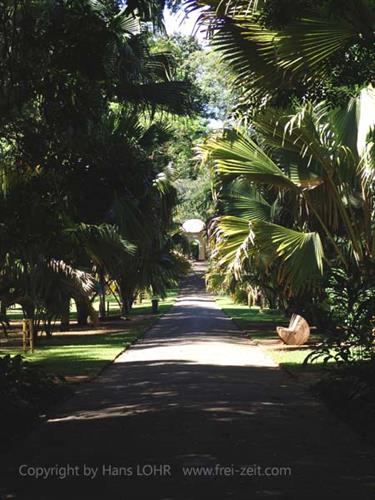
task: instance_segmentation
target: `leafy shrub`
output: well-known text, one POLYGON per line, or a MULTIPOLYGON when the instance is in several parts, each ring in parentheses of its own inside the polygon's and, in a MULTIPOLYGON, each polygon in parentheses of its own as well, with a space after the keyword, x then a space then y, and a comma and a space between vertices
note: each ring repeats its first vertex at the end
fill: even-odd
POLYGON ((67 389, 62 383, 63 379, 45 373, 38 368, 25 361, 23 357, 19 355, 13 356, 7 355, 0 358, 0 412, 2 424, 0 431, 0 435, 1 439, 8 438, 13 435, 28 428, 49 405, 60 399, 67 389))
POLYGON ((321 358, 325 361, 333 360, 346 365, 359 361, 375 361, 374 317, 375 309, 375 283, 372 283, 371 275, 365 278, 357 273, 349 273, 342 269, 336 268, 331 271, 326 290, 326 304, 328 308, 325 320, 326 340, 306 359, 312 361, 321 358))
POLYGON ((341 369, 331 370, 314 386, 315 391, 322 397, 331 408, 352 425, 365 437, 375 443, 375 365, 372 363, 359 363, 348 368, 345 367, 341 369))
POLYGON ((234 302, 238 304, 248 304, 248 294, 246 290, 239 285, 237 285, 234 290, 231 296, 234 302))

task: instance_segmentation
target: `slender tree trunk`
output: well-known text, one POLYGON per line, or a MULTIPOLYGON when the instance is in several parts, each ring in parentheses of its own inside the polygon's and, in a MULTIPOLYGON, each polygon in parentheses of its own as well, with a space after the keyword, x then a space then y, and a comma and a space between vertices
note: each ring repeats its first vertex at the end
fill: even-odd
POLYGON ((106 315, 105 293, 106 287, 105 279, 104 274, 102 270, 100 270, 99 275, 100 288, 99 297, 99 318, 100 320, 105 319, 106 315))
POLYGON ((45 332, 48 338, 52 336, 52 322, 50 318, 47 318, 44 325, 45 332))
POLYGON ((77 321, 78 325, 83 326, 87 326, 88 324, 88 320, 89 312, 90 314, 89 308, 86 302, 78 299, 75 299, 77 312, 77 321))
POLYGON ((28 299, 25 300, 21 301, 20 302, 20 303, 22 307, 25 319, 29 319, 32 320, 32 333, 34 345, 36 344, 38 335, 38 325, 36 319, 35 309, 34 305, 32 301, 28 299))
POLYGON ((7 322, 7 309, 6 305, 4 301, 0 301, 0 316, 3 321, 7 322))
POLYGON ((8 323, 6 312, 7 314, 7 309, 5 303, 2 301, 0 301, 0 320, 3 330, 5 338, 6 337, 8 337, 7 327, 9 326, 9 321, 8 323))
POLYGON ((63 311, 61 316, 60 331, 67 331, 69 330, 70 322, 70 298, 68 298, 64 304, 64 306, 63 311))
POLYGON ((122 316, 128 319, 131 312, 132 307, 135 297, 135 291, 132 287, 126 286, 128 285, 126 281, 124 280, 124 281, 119 283, 119 288, 121 300, 121 312, 122 316))
POLYGON ((127 320, 129 315, 130 315, 132 304, 133 301, 127 296, 123 297, 122 298, 122 308, 121 306, 122 312, 122 316, 127 318, 127 320))
POLYGON ((34 319, 34 305, 30 302, 24 302, 22 305, 24 312, 25 318, 28 319, 34 319))

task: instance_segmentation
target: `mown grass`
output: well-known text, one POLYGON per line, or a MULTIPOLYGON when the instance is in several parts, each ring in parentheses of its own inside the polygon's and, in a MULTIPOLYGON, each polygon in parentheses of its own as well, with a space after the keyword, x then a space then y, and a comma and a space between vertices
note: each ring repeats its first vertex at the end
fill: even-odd
MULTIPOLYGON (((22 354, 28 361, 37 365, 46 372, 68 377, 93 377, 107 364, 137 339, 140 334, 152 324, 152 320, 144 322, 136 327, 132 327, 127 331, 116 333, 106 333, 93 335, 82 333, 75 335, 60 335, 49 339, 41 340, 33 354, 22 354)), ((13 349, 9 351, 4 349, 0 353, 0 355, 5 353, 18 354, 21 351, 13 349)))
MULTIPOLYGON (((106 302, 106 311, 111 316, 121 315, 121 309, 119 303, 113 295, 108 295, 105 300, 106 302)), ((151 303, 150 299, 146 299, 140 304, 135 304, 132 313, 134 315, 145 314, 151 311, 151 303)), ((23 312, 20 305, 17 304, 7 309, 7 318, 10 320, 21 320, 23 317, 23 312)), ((168 302, 169 298, 175 296, 178 290, 176 289, 170 289, 167 294, 167 299, 159 301, 160 311, 163 312, 168 306, 168 302)), ((70 320, 76 320, 77 314, 74 301, 72 300, 70 310, 70 320)), ((99 312, 99 298, 96 297, 93 304, 95 310, 99 312)))
MULTIPOLYGON (((228 296, 221 296, 216 298, 216 301, 225 314, 231 318, 241 330, 245 331, 251 339, 255 341, 264 348, 278 364, 292 371, 299 371, 306 368, 304 362, 307 356, 313 351, 312 347, 307 346, 295 347, 288 347, 278 343, 279 339, 275 329, 277 325, 284 326, 288 325, 290 319, 276 311, 262 311, 258 308, 250 308, 244 304, 237 304, 228 296)), ((323 366, 319 363, 313 365, 309 365, 309 369, 315 370, 323 366)), ((311 335, 312 342, 320 339, 315 335, 311 335)))
POLYGON ((288 322, 285 317, 276 311, 267 310, 261 311, 259 307, 253 307, 249 308, 247 305, 235 303, 229 296, 220 296, 216 297, 216 301, 222 310, 233 319, 240 329, 245 329, 250 324, 255 322, 260 323, 278 322, 282 324, 288 322))
MULTIPOLYGON (((119 331, 113 331, 113 326, 108 322, 108 332, 92 333, 85 331, 54 335, 50 338, 41 337, 34 353, 28 353, 24 355, 28 361, 38 366, 47 372, 74 379, 89 378, 93 377, 145 332, 161 316, 166 313, 173 304, 177 295, 177 290, 170 290, 166 299, 159 303, 159 314, 151 314, 151 301, 148 300, 134 306, 132 314, 133 319, 118 327, 119 331)), ((3 347, 0 351, 0 356, 6 354, 22 354, 20 348, 9 348, 3 347)))

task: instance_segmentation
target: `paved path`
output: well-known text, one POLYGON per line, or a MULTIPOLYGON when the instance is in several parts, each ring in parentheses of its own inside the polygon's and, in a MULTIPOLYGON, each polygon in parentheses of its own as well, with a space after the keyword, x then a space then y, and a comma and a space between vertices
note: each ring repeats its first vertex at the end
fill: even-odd
POLYGON ((2 497, 32 500, 64 499, 69 500, 133 500, 146 498, 154 500, 247 499, 344 499, 373 500, 375 496, 375 468, 371 458, 372 451, 357 439, 316 400, 270 360, 260 349, 246 340, 203 290, 202 275, 197 271, 188 281, 175 306, 147 335, 144 339, 122 355, 96 382, 82 385, 77 395, 60 408, 49 422, 41 426, 17 451, 17 457, 9 460, 11 470, 6 474, 3 467, 2 497), (49 469, 50 479, 30 479, 19 477, 19 464, 28 464, 30 474, 35 466, 60 466, 49 469), (186 467, 206 467, 204 476, 196 477, 188 476, 186 467), (95 480, 90 477, 88 467, 98 468, 95 480), (279 467, 279 476, 267 477, 259 473, 278 473, 272 467, 279 467), (70 475, 65 481, 56 477, 57 473, 70 475))

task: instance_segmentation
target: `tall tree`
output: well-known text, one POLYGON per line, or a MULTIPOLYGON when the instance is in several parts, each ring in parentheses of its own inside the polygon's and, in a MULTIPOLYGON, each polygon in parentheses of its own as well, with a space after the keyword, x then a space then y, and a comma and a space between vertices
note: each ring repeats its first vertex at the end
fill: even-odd
MULTIPOLYGON (((66 280, 69 274, 77 282, 82 281, 79 293, 68 287, 60 302, 60 313, 66 311, 66 299, 73 296, 82 307, 82 321, 86 320, 89 309, 88 295, 92 294, 93 286, 83 286, 88 273, 97 278, 106 273, 114 274, 125 260, 132 267, 140 252, 146 258, 153 249, 149 242, 157 236, 167 239, 174 200, 167 189, 161 196, 158 190, 161 174, 168 161, 153 162, 150 144, 162 141, 162 127, 152 121, 156 111, 183 114, 194 110, 190 97, 191 84, 186 80, 172 80, 169 72, 174 63, 164 54, 151 52, 145 27, 151 11, 156 13, 165 4, 154 2, 146 14, 146 4, 135 2, 124 7, 113 1, 80 0, 76 2, 16 1, 4 1, 0 15, 0 62, 2 77, 0 82, 1 182, 2 189, 0 221, 3 238, 0 253, 1 265, 1 295, 10 303, 23 300, 29 316, 34 317, 39 310, 48 316, 57 314, 58 306, 50 301, 51 282, 66 280), (140 226, 146 234, 145 221, 155 221, 159 216, 160 222, 154 225, 152 235, 144 238, 135 235, 140 226), (127 242, 133 239, 136 249, 127 242)), ((155 14, 152 18, 157 26, 159 17, 155 14)))
POLYGON ((241 94, 237 110, 243 115, 256 111, 270 102, 274 105, 289 105, 293 99, 329 99, 336 103, 344 103, 357 86, 373 82, 375 71, 375 59, 373 45, 375 29, 375 6, 372 0, 349 0, 345 2, 334 0, 257 0, 231 3, 203 0, 189 3, 191 9, 205 7, 201 18, 208 23, 214 48, 218 50, 222 57, 233 69, 237 76, 235 84, 241 94))
POLYGON ((368 276, 372 274, 375 260, 373 217, 375 212, 373 183, 375 170, 373 146, 375 99, 374 88, 368 87, 363 89, 357 98, 352 99, 344 109, 332 110, 322 105, 304 104, 293 114, 271 109, 254 123, 256 137, 243 130, 228 131, 223 136, 209 139, 204 149, 213 163, 223 186, 231 185, 234 179, 247 179, 247 192, 223 189, 221 194, 224 214, 216 221, 216 250, 220 256, 221 264, 239 272, 243 263, 250 258, 261 259, 268 267, 278 267, 277 279, 289 294, 295 294, 304 289, 314 287, 321 279, 325 266, 341 266, 347 270, 356 267, 358 272, 368 276))

